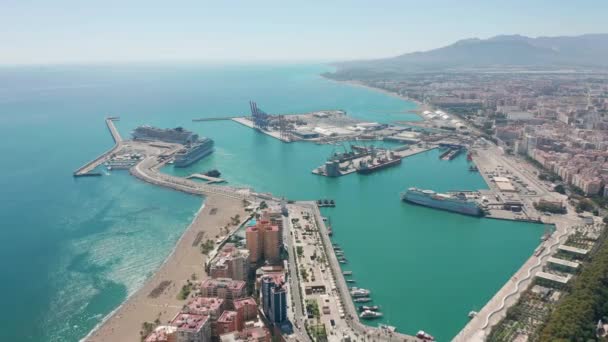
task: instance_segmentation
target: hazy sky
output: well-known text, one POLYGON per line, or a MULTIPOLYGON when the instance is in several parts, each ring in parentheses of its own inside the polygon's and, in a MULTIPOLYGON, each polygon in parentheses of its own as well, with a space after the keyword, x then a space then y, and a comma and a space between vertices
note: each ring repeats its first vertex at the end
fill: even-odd
POLYGON ((173 60, 210 61, 336 60, 381 57, 439 47, 463 38, 475 37, 486 38, 497 34, 552 35, 570 35, 608 32, 608 0, 539 0, 479 1, 465 0, 381 1, 335 0, 263 1, 197 0, 189 1, 121 0, 90 1, 84 0, 0 0, 0 64, 10 64, 173 60))

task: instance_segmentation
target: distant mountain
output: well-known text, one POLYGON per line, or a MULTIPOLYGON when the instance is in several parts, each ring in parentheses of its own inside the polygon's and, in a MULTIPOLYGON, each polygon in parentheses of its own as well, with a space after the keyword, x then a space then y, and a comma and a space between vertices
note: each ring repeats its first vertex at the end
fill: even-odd
POLYGON ((608 34, 589 34, 578 36, 546 37, 531 38, 519 35, 503 35, 485 39, 474 38, 461 40, 447 46, 429 51, 409 53, 391 58, 363 61, 341 62, 335 64, 342 73, 374 74, 396 72, 416 72, 473 69, 487 69, 511 67, 518 68, 526 67, 547 69, 562 68, 608 68, 608 34))

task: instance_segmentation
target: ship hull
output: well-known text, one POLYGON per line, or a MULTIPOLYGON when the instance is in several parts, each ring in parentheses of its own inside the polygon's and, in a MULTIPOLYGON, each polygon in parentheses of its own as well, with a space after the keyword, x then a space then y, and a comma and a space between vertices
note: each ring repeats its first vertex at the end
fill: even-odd
POLYGON ((377 171, 393 166, 395 166, 401 164, 401 160, 400 158, 389 161, 383 164, 371 166, 370 167, 357 169, 357 173, 362 174, 370 174, 377 171))
POLYGON ((437 200, 427 197, 416 195, 412 195, 405 193, 407 194, 402 195, 402 200, 406 202, 423 206, 442 210, 452 212, 458 213, 470 216, 480 217, 484 215, 483 210, 478 206, 474 204, 465 202, 463 203, 459 203, 437 200))

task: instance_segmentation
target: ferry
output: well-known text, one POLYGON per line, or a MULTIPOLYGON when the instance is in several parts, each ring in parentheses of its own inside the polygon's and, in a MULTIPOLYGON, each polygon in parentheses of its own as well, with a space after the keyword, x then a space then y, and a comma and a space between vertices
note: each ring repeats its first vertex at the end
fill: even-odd
POLYGON ((467 198, 463 192, 457 193, 442 194, 431 190, 423 190, 415 188, 409 188, 407 191, 401 194, 401 199, 404 201, 420 205, 473 216, 483 216, 484 212, 481 207, 476 201, 467 198))

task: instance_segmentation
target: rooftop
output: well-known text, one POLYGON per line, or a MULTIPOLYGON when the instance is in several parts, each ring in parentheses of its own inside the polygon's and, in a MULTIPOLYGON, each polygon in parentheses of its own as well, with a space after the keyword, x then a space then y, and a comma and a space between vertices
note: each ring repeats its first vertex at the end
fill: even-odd
POLYGON ((557 248, 560 250, 569 252, 577 254, 586 255, 588 252, 588 250, 570 246, 565 245, 561 245, 557 248))
POLYGON ((237 309, 246 305, 252 305, 257 306, 257 305, 256 301, 253 298, 249 297, 245 297, 247 298, 238 299, 234 301, 234 305, 235 309, 237 309))
POLYGON ((216 279, 206 279, 201 283, 201 287, 206 288, 220 287, 227 288, 231 290, 241 290, 247 285, 244 281, 229 279, 231 278, 218 278, 216 279))
POLYGON ((175 327, 179 330, 185 330, 194 332, 199 331, 208 320, 210 316, 204 315, 194 314, 190 314, 181 312, 176 315, 176 317, 172 320, 171 325, 175 327))
POLYGON ((581 265, 579 263, 566 260, 553 257, 550 257, 548 260, 549 263, 565 266, 572 268, 577 268, 581 265))
POLYGON ((217 310, 221 307, 224 302, 224 300, 220 298, 214 297, 196 297, 186 305, 188 309, 192 311, 200 314, 209 311, 213 311, 217 310))
POLYGON ((226 323, 235 321, 237 317, 237 312, 235 311, 231 311, 227 310, 222 313, 218 320, 219 323, 226 323))
POLYGON ((170 335, 172 335, 177 329, 176 327, 172 326, 159 326, 155 328, 153 332, 148 335, 144 341, 145 342, 167 342, 169 339, 170 335))
POLYGON ((548 280, 556 282, 563 284, 567 284, 568 282, 572 277, 573 276, 569 274, 566 276, 562 276, 550 273, 542 272, 543 271, 536 273, 536 277, 542 278, 548 280))

